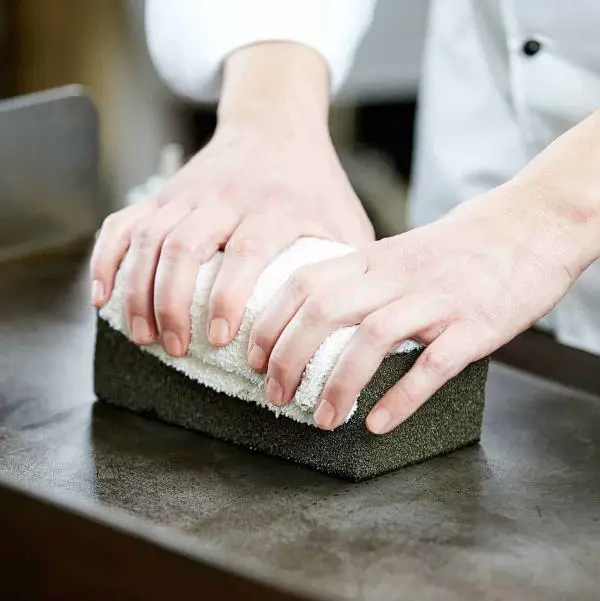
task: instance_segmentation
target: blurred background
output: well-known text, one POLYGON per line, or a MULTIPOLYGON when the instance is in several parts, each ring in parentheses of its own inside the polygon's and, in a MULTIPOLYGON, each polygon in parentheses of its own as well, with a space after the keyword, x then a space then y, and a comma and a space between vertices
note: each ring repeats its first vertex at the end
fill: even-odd
MULTIPOLYGON (((214 106, 190 106, 173 95, 158 78, 147 53, 144 32, 144 0, 0 0, 0 95, 4 100, 76 83, 84 85, 98 111, 98 141, 90 137, 89 144, 99 144, 97 195, 84 195, 61 206, 61 198, 40 199, 39 189, 11 207, 11 191, 6 189, 6 172, 15 170, 15 164, 38 170, 26 161, 35 148, 51 149, 51 153, 68 153, 69 144, 57 143, 60 136, 37 126, 49 111, 24 116, 19 126, 11 116, 15 104, 0 102, 0 145, 12 142, 8 151, 14 159, 0 166, 0 246, 7 246, 7 231, 13 231, 10 243, 15 243, 14 222, 35 210, 59 220, 64 213, 66 239, 96 227, 102 217, 125 204, 129 192, 178 158, 171 145, 165 160, 164 147, 175 142, 186 157, 199 149, 209 138, 215 125, 214 106), (94 204, 88 207, 74 206, 73 202, 94 204), (23 149, 19 145, 25 137, 28 141, 23 149), (42 207, 44 203, 58 203, 53 207, 42 207), (35 138, 44 135, 44 142, 35 138)), ((361 46, 354 68, 332 111, 331 122, 333 136, 345 166, 381 237, 404 230, 406 185, 409 181, 417 87, 428 3, 423 0, 380 0, 372 29, 361 46)), ((35 237, 41 220, 37 218, 35 227, 23 228, 23 237, 35 237)), ((68 134, 75 140, 79 129, 68 134)))

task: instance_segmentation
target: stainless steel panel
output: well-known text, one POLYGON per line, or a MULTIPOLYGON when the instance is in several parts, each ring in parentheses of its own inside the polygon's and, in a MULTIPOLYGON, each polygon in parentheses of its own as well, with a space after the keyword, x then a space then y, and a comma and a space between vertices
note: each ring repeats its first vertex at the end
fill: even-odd
POLYGON ((70 86, 0 102, 0 261, 63 244, 91 234, 97 226, 101 216, 98 168, 99 140, 97 111, 91 99, 80 86, 70 86))

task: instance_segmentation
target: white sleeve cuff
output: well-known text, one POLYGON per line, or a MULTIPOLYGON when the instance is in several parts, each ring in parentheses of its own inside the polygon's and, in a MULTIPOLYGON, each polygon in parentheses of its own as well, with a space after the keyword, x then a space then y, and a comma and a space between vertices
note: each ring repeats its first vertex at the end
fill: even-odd
POLYGON ((352 64, 356 50, 371 21, 377 0, 146 0, 146 30, 149 52, 159 73, 174 92, 196 101, 211 102, 219 99, 222 63, 227 56, 237 49, 247 45, 268 41, 290 41, 304 44, 319 52, 327 62, 331 77, 331 90, 334 94, 343 83, 352 64))

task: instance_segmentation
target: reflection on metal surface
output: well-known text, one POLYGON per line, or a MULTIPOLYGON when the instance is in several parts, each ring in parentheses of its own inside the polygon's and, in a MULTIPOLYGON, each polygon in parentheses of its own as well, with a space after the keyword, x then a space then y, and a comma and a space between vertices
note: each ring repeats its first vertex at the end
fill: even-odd
POLYGON ((98 117, 93 103, 80 86, 69 86, 49 91, 0 102, 0 261, 72 242, 92 234, 102 216, 99 201, 98 152, 98 117))

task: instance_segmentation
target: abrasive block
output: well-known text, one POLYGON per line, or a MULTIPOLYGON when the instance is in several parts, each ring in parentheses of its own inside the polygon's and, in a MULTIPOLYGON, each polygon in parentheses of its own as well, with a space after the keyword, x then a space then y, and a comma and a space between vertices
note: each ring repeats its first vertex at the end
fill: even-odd
POLYGON ((257 451, 293 461, 323 472, 353 481, 360 481, 476 443, 480 438, 488 360, 484 359, 470 365, 441 389, 413 415, 391 433, 381 436, 373 435, 366 429, 365 419, 369 411, 381 397, 414 363, 421 351, 388 356, 359 398, 357 411, 347 423, 330 433, 285 417, 278 417, 267 408, 219 393, 190 379, 139 348, 100 318, 97 329, 94 383, 97 397, 103 401, 257 451))

